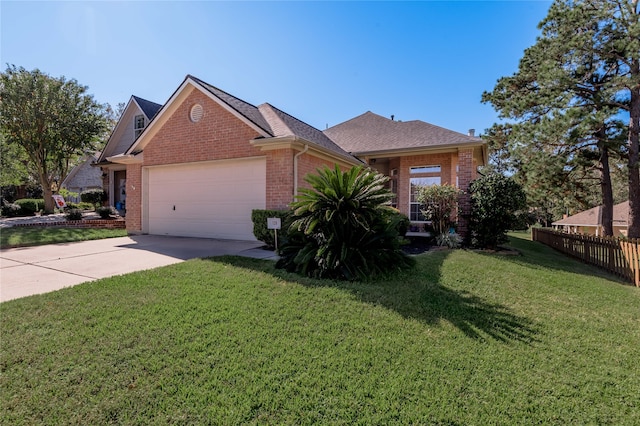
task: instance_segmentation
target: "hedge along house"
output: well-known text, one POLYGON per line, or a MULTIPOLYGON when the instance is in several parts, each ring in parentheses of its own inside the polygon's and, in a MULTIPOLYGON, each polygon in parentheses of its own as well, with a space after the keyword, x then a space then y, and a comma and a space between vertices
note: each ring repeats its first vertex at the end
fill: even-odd
POLYGON ((252 232, 251 213, 253 209, 287 209, 299 187, 305 185, 304 176, 324 165, 346 168, 363 163, 340 147, 320 131, 266 103, 256 107, 189 75, 125 152, 103 154, 109 168, 126 170, 127 231, 135 233, 247 240, 256 240, 252 232))
MULTIPOLYGON (((471 181, 477 177, 478 166, 486 165, 487 157, 487 145, 470 130, 468 135, 456 132, 418 120, 406 121, 395 121, 370 112, 366 113, 325 130, 324 133, 343 148, 364 161, 379 172, 390 177, 390 189, 396 195, 393 204, 399 211, 407 215, 413 224, 421 225, 425 222, 421 207, 416 198, 419 188, 426 185, 441 184, 452 184, 466 192, 471 181)), ((467 233, 467 215, 470 211, 469 194, 462 194, 459 201, 458 232, 463 235, 467 233)))
POLYGON ((95 164, 101 168, 102 186, 108 196, 108 202, 110 206, 115 206, 121 215, 125 216, 127 207, 126 170, 126 165, 112 162, 107 158, 124 153, 142 133, 144 129, 163 105, 146 100, 136 96, 132 96, 125 107, 106 145, 95 164))

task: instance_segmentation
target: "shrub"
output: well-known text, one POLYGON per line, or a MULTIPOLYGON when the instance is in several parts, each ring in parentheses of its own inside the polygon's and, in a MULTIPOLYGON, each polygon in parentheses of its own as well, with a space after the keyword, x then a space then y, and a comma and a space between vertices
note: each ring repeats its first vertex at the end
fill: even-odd
POLYGON ((101 206, 102 202, 107 200, 107 195, 105 191, 101 189, 91 189, 84 191, 80 195, 82 203, 83 202, 92 204, 96 209, 101 206))
POLYGON ((405 237, 407 232, 408 232, 410 225, 410 219, 405 215, 396 210, 397 218, 397 222, 396 229, 400 237, 405 237))
POLYGON ((117 216, 118 214, 117 210, 112 206, 105 206, 101 207, 97 207, 96 211, 102 219, 107 219, 111 216, 117 216))
POLYGON ((78 209, 69 209, 65 214, 66 219, 72 221, 82 220, 83 216, 82 211, 78 209))
POLYGON ((362 279, 412 266, 416 262, 400 249, 401 240, 398 231, 403 221, 401 216, 387 204, 393 195, 385 187, 387 178, 371 170, 355 167, 343 173, 337 165, 333 171, 326 166, 315 175, 308 175, 304 178, 313 188, 302 188, 296 202, 292 203, 293 215, 287 240, 283 245, 280 259, 276 266, 317 278, 362 279))
POLYGON ((515 214, 526 206, 526 197, 521 186, 511 179, 499 174, 491 174, 472 181, 469 188, 471 199, 471 219, 469 224, 472 244, 477 247, 495 249, 497 245, 507 241, 506 231, 512 228, 516 219, 515 214))
POLYGON ((257 240, 264 242, 271 249, 275 248, 275 231, 267 228, 267 219, 269 218, 276 217, 281 219, 281 228, 278 232, 278 247, 281 247, 287 236, 287 231, 290 221, 291 211, 267 210, 253 209, 251 217, 253 224, 253 233, 257 240))
MULTIPOLYGON (((70 198, 77 198, 79 194, 76 192, 69 191, 67 188, 60 188, 60 190, 58 191, 61 196, 66 200, 70 198)), ((67 201, 67 205, 69 204, 67 201)))
POLYGON ((422 212, 426 219, 432 222, 432 227, 437 235, 447 234, 449 229, 454 223, 452 219, 456 212, 458 204, 458 198, 461 192, 459 189, 452 185, 444 184, 446 185, 431 185, 420 188, 417 199, 424 207, 422 212))
POLYGON ((94 209, 94 205, 90 203, 80 201, 82 202, 78 203, 78 208, 82 210, 90 210, 94 209))
POLYGON ((451 233, 448 232, 440 234, 436 237, 436 242, 438 246, 444 247, 445 246, 449 248, 459 248, 463 241, 462 237, 456 233, 451 233))
POLYGON ((4 202, 1 208, 1 215, 5 217, 15 217, 19 215, 21 208, 19 204, 4 202))
POLYGON ((19 216, 32 216, 36 213, 44 209, 44 199, 20 199, 15 201, 15 204, 19 205, 20 209, 19 216))

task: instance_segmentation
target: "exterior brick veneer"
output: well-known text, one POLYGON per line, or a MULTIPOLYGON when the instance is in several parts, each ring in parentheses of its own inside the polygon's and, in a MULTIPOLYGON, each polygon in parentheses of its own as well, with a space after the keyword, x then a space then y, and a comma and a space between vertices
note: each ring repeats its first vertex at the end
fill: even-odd
POLYGON ((468 191, 470 182, 476 177, 476 168, 474 167, 473 152, 473 148, 464 149, 460 148, 458 152, 458 163, 459 167, 458 178, 458 186, 464 193, 459 198, 458 232, 465 239, 468 235, 469 218, 471 211, 470 195, 468 191))
POLYGON ((102 220, 94 219, 89 220, 74 220, 53 222, 37 223, 26 223, 13 225, 13 227, 35 228, 44 227, 82 228, 111 229, 125 229, 125 219, 106 219, 102 220))

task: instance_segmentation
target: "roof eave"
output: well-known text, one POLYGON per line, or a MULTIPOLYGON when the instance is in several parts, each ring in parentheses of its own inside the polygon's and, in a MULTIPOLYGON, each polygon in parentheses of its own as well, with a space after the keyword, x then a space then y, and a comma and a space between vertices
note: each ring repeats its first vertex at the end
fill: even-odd
POLYGON ((107 158, 111 163, 120 164, 137 164, 142 163, 143 159, 143 153, 137 154, 121 154, 107 158))
POLYGON ((451 144, 432 146, 413 147, 382 150, 361 151, 351 152, 352 155, 359 156, 365 156, 369 157, 376 156, 399 156, 412 155, 418 152, 440 153, 441 152, 452 152, 462 148, 481 148, 483 151, 483 157, 486 158, 484 154, 486 147, 485 143, 479 142, 481 143, 451 144))
POLYGON ((298 150, 302 150, 305 146, 309 146, 314 151, 328 157, 341 160, 347 164, 356 165, 363 164, 360 160, 350 155, 345 155, 326 148, 318 144, 299 137, 291 135, 292 136, 285 136, 265 138, 259 138, 250 140, 251 145, 259 148, 264 151, 286 148, 290 148, 298 150))

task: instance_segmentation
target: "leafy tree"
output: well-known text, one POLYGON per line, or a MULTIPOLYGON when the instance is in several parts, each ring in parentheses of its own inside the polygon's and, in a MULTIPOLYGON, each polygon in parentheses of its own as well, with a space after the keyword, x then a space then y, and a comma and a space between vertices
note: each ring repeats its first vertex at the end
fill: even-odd
POLYGON ((454 223, 453 218, 456 213, 458 203, 458 199, 461 192, 454 185, 431 185, 420 188, 417 199, 424 207, 422 212, 427 220, 432 221, 432 225, 437 235, 447 234, 449 229, 454 223))
POLYGON ((343 173, 337 165, 333 171, 326 166, 316 174, 307 175, 305 179, 312 187, 301 189, 296 201, 292 204, 293 220, 288 233, 288 241, 283 245, 277 266, 313 277, 347 279, 364 279, 397 269, 411 267, 415 262, 400 249, 399 229, 403 224, 402 216, 387 204, 393 196, 385 187, 388 178, 368 169, 355 167, 343 173))
POLYGON ((19 146, 13 145, 7 143, 4 136, 0 132, 0 187, 16 186, 33 182, 26 165, 28 161, 23 151, 19 146))
POLYGON ((68 174, 74 160, 88 150, 94 149, 99 138, 106 129, 106 123, 103 106, 95 102, 91 95, 86 94, 87 88, 78 84, 75 80, 67 80, 63 77, 53 78, 38 70, 28 71, 21 67, 8 66, 5 72, 0 75, 0 130, 7 144, 17 147, 26 158, 31 173, 36 175, 44 193, 45 212, 53 212, 54 205, 51 195, 68 174))
POLYGON ((498 245, 507 241, 506 232, 516 224, 518 211, 526 207, 526 197, 521 187, 512 179, 500 174, 488 174, 471 182, 469 189, 471 197, 471 210, 470 231, 472 245, 477 247, 495 249, 498 245))
POLYGON ((638 168, 638 133, 640 125, 640 14, 637 0, 628 1, 608 0, 556 0, 552 5, 546 18, 540 23, 541 35, 534 46, 526 50, 515 75, 500 79, 492 92, 483 94, 483 101, 492 103, 500 113, 501 118, 511 120, 507 125, 496 125, 490 134, 495 138, 495 145, 514 155, 516 160, 513 166, 530 180, 536 180, 541 195, 553 188, 561 188, 565 191, 579 191, 596 178, 600 185, 606 232, 612 233, 613 186, 611 179, 610 156, 626 156, 628 165, 628 189, 631 211, 629 235, 640 236, 640 176, 638 168), (630 120, 625 124, 627 113, 630 120))

